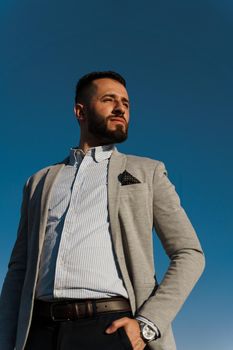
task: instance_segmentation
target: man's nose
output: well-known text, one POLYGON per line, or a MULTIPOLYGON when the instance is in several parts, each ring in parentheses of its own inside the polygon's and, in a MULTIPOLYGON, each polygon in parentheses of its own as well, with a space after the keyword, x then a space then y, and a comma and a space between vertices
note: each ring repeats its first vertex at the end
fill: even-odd
POLYGON ((119 101, 118 103, 117 101, 114 107, 113 114, 119 114, 119 113, 123 115, 125 114, 125 108, 122 102, 119 101))

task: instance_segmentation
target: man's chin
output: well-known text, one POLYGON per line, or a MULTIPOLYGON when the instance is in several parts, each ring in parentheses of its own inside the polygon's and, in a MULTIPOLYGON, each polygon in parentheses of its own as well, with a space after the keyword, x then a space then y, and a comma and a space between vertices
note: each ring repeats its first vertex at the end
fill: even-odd
POLYGON ((120 132, 119 130, 114 130, 116 131, 110 131, 104 135, 101 135, 101 142, 105 144, 116 143, 120 143, 124 142, 127 138, 128 137, 127 133, 120 132))
POLYGON ((94 129, 93 126, 93 124, 89 129, 89 130, 93 135, 94 136, 100 140, 101 144, 120 143, 124 142, 127 138, 128 136, 127 129, 123 124, 120 124, 116 125, 113 129, 107 128, 97 128, 96 125, 94 129))
POLYGON ((110 135, 107 137, 103 138, 103 141, 107 143, 120 143, 124 142, 127 138, 127 135, 123 134, 115 134, 114 132, 114 135, 110 135))

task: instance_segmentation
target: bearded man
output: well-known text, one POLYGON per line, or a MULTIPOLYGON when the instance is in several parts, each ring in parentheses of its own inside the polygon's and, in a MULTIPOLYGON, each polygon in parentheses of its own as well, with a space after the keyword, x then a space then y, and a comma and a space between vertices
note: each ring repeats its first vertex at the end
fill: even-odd
POLYGON ((91 349, 110 350, 133 349, 172 350, 176 348, 171 326, 173 320, 200 276, 204 267, 204 255, 194 229, 180 204, 179 198, 167 175, 164 164, 160 161, 119 153, 115 145, 127 139, 130 105, 125 80, 114 71, 90 73, 81 78, 77 84, 74 111, 80 127, 80 141, 78 147, 72 148, 68 157, 63 161, 39 171, 29 178, 25 186, 18 234, 3 287, 0 306, 0 350, 87 350, 91 349), (157 282, 154 266, 152 228, 160 238, 164 249, 171 261, 161 284, 157 282))

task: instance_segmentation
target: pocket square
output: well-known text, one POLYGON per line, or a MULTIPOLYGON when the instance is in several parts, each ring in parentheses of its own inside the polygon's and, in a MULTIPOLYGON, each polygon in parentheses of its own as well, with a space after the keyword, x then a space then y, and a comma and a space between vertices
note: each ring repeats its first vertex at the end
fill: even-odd
POLYGON ((138 179, 125 170, 125 171, 118 176, 118 178, 122 186, 127 185, 141 183, 138 179))

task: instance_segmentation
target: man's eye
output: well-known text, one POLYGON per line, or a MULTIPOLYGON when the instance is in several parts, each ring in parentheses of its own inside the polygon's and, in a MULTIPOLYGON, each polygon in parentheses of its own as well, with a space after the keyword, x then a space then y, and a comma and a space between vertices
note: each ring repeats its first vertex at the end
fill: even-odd
POLYGON ((128 110, 129 106, 129 103, 125 102, 123 102, 123 104, 128 110))
POLYGON ((103 101, 105 102, 110 101, 112 101, 112 98, 105 98, 103 101))

